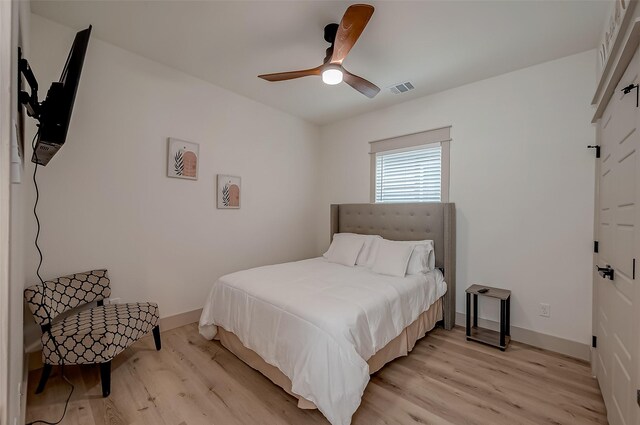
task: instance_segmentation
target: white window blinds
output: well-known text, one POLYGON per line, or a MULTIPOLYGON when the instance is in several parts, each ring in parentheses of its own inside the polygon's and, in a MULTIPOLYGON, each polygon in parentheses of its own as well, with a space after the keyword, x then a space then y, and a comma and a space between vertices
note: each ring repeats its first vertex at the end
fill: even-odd
POLYGON ((424 202, 449 202, 449 165, 451 134, 451 126, 448 126, 386 139, 382 139, 370 142, 370 169, 371 175, 370 196, 371 202, 395 202, 399 203, 424 202))
POLYGON ((379 152, 375 153, 375 202, 440 202, 442 198, 441 194, 442 188, 442 147, 440 143, 433 143, 426 146, 412 148, 408 150, 379 152))

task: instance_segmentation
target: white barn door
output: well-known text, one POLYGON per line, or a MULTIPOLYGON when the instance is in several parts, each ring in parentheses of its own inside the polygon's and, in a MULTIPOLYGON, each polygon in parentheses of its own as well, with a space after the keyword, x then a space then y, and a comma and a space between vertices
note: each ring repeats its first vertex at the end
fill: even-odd
POLYGON ((640 425, 640 409, 636 400, 640 377, 639 357, 640 345, 640 289, 639 238, 640 210, 638 206, 640 185, 639 149, 640 145, 639 111, 636 88, 624 94, 622 88, 639 83, 640 57, 637 52, 623 76, 600 121, 599 140, 602 154, 597 167, 598 177, 598 189, 596 198, 598 251, 596 255, 597 265, 603 268, 609 267, 613 273, 612 279, 607 276, 603 277, 598 273, 594 273, 594 334, 597 338, 597 346, 594 350, 593 368, 599 382, 605 402, 610 425, 640 425))

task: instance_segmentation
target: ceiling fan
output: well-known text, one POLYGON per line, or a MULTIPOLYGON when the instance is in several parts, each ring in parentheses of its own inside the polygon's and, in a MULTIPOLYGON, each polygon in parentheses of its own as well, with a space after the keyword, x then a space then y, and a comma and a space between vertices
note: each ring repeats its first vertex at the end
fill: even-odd
POLYGON ((380 90, 376 85, 362 78, 347 71, 342 65, 344 60, 364 30, 374 11, 374 6, 363 4, 355 4, 348 8, 339 24, 328 24, 324 29, 324 39, 331 44, 326 53, 323 64, 315 68, 296 71, 267 74, 259 75, 258 77, 271 82, 281 81, 310 76, 321 76, 324 83, 332 85, 338 84, 343 81, 361 93, 370 98, 375 97, 380 90))

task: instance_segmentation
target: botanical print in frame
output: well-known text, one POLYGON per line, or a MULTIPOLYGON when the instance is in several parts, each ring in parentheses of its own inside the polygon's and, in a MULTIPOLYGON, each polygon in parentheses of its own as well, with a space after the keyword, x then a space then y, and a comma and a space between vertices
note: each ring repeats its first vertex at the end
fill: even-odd
POLYGON ((222 209, 236 209, 240 208, 241 177, 225 175, 217 174, 217 208, 222 209))
POLYGON ((197 180, 198 176, 199 146, 197 143, 188 142, 173 138, 168 138, 168 145, 167 172, 168 177, 180 178, 193 180, 197 180))

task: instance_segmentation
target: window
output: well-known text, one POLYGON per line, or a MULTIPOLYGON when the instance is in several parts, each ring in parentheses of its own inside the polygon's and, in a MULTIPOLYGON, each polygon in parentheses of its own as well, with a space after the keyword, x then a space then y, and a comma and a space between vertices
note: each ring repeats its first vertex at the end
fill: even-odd
POLYGON ((377 153, 376 160, 375 202, 441 202, 441 148, 440 143, 407 151, 396 151, 377 153))
POLYGON ((387 202, 448 202, 448 183, 450 127, 443 128, 396 138, 377 141, 371 143, 372 191, 372 202, 380 203, 387 202))

